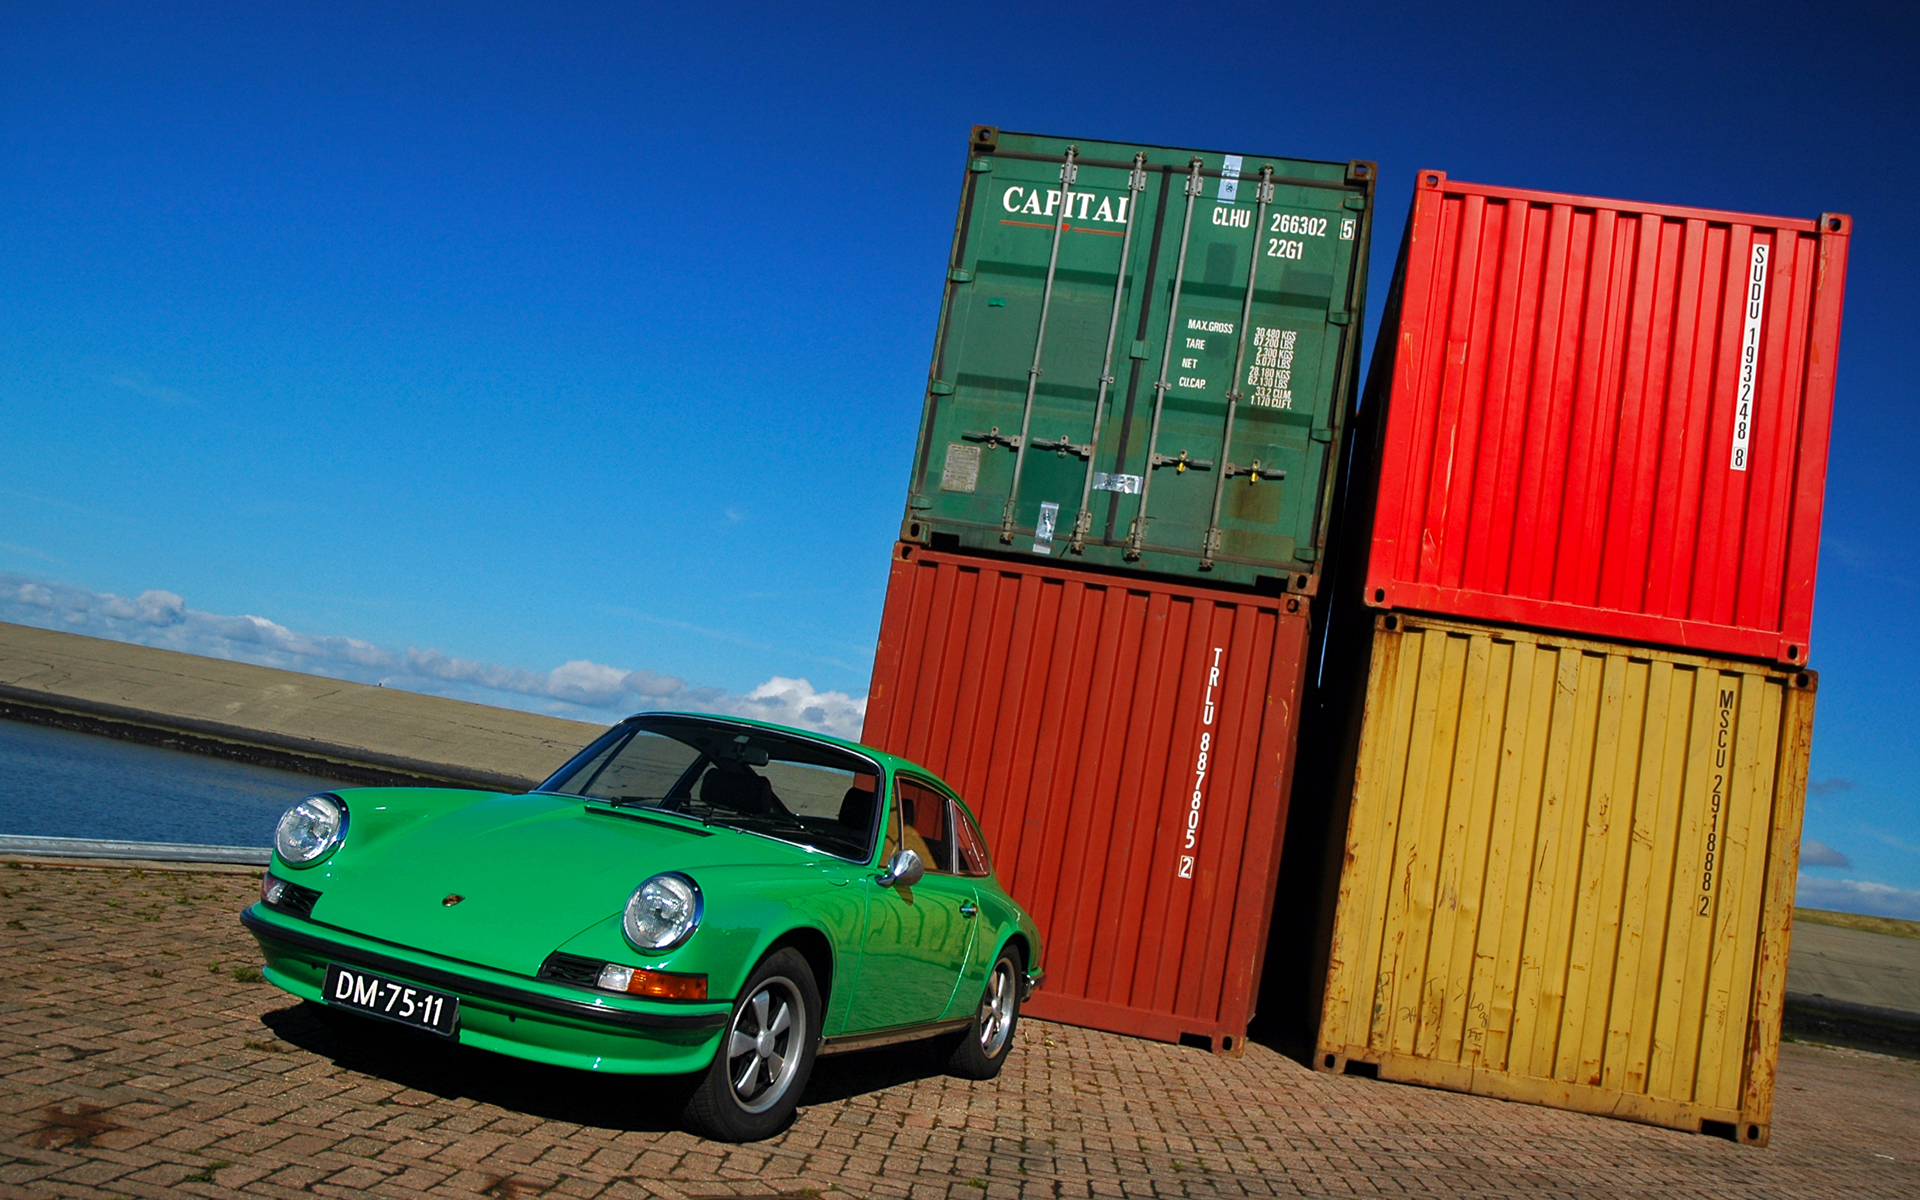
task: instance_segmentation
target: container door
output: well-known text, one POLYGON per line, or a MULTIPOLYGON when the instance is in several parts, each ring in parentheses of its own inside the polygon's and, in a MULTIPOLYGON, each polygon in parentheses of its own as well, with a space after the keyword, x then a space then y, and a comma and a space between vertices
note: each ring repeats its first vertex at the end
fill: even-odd
POLYGON ((1149 250, 1152 210, 1162 199, 1133 162, 1077 157, 1064 209, 1060 195, 1065 153, 1042 157, 978 157, 970 174, 957 286, 952 286, 931 389, 946 394, 934 407, 916 492, 938 527, 979 548, 1053 551, 1068 544, 1078 521, 1083 491, 1105 533, 1107 492, 1091 485, 1120 486, 1088 475, 1112 470, 1115 388, 1101 386, 1104 373, 1130 364, 1149 250), (1096 438, 1096 407, 1106 411, 1096 438))
POLYGON ((1162 256, 1149 296, 1146 370, 1129 420, 1124 405, 1112 440, 1116 460, 1104 469, 1140 479, 1139 490, 1112 493, 1113 529, 1122 557, 1152 570, 1247 583, 1257 574, 1317 573, 1317 537, 1339 404, 1346 392, 1351 289, 1361 211, 1344 206, 1352 191, 1290 182, 1283 164, 1232 155, 1194 156, 1185 171, 1169 168, 1162 256))

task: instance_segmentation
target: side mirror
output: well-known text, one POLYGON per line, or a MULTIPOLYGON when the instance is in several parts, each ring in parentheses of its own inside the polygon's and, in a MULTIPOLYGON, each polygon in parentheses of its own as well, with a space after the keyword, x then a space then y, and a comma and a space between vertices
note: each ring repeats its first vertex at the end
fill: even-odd
POLYGON ((884 887, 911 887, 925 875, 925 865, 913 849, 901 849, 889 859, 878 881, 884 887))

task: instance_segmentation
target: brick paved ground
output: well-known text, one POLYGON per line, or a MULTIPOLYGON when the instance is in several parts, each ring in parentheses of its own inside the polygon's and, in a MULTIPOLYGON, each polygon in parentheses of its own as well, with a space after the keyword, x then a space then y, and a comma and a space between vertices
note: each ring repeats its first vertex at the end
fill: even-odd
POLYGON ((1319 1076, 1257 1044, 1241 1060, 1030 1022, 1002 1078, 982 1085, 942 1078, 924 1052, 883 1051, 822 1061, 797 1124, 779 1140, 743 1147, 708 1144, 681 1132, 644 1083, 539 1068, 369 1025, 331 1023, 255 978, 256 950, 234 918, 257 886, 253 876, 0 867, 0 1197, 293 1196, 679 1197, 814 1192, 940 1200, 1187 1195, 1801 1196, 1920 1197, 1920 1063, 1798 1045, 1785 1047, 1771 1146, 1760 1150, 1660 1129, 1365 1080, 1319 1076))

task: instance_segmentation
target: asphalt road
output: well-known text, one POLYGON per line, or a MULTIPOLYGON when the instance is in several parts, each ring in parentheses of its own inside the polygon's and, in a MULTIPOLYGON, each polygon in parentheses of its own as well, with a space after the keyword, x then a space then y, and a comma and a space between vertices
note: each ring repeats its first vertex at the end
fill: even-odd
POLYGON ((1788 992, 1920 1014, 1920 940, 1803 922, 1794 924, 1788 966, 1788 992))

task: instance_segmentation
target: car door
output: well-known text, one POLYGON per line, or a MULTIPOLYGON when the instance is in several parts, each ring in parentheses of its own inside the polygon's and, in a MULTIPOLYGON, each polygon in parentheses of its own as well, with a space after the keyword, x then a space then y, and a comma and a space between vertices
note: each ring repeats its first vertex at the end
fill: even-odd
POLYGON ((972 880, 956 873, 956 839, 946 797, 928 782, 904 775, 895 777, 882 865, 902 846, 920 854, 927 873, 913 886, 884 886, 871 877, 865 885, 870 889, 862 962, 847 1029, 851 1033, 933 1022, 946 1016, 973 945, 977 900, 972 880))
MULTIPOLYGON (((980 1001, 994 957, 999 949, 1004 929, 994 925, 991 915, 980 903, 977 886, 973 902, 977 915, 968 920, 972 926, 970 947, 947 1015, 952 1018, 969 1017, 980 1001)), ((956 874, 971 882, 989 877, 993 871, 985 841, 972 817, 957 800, 949 798, 949 821, 954 834, 956 874)))

